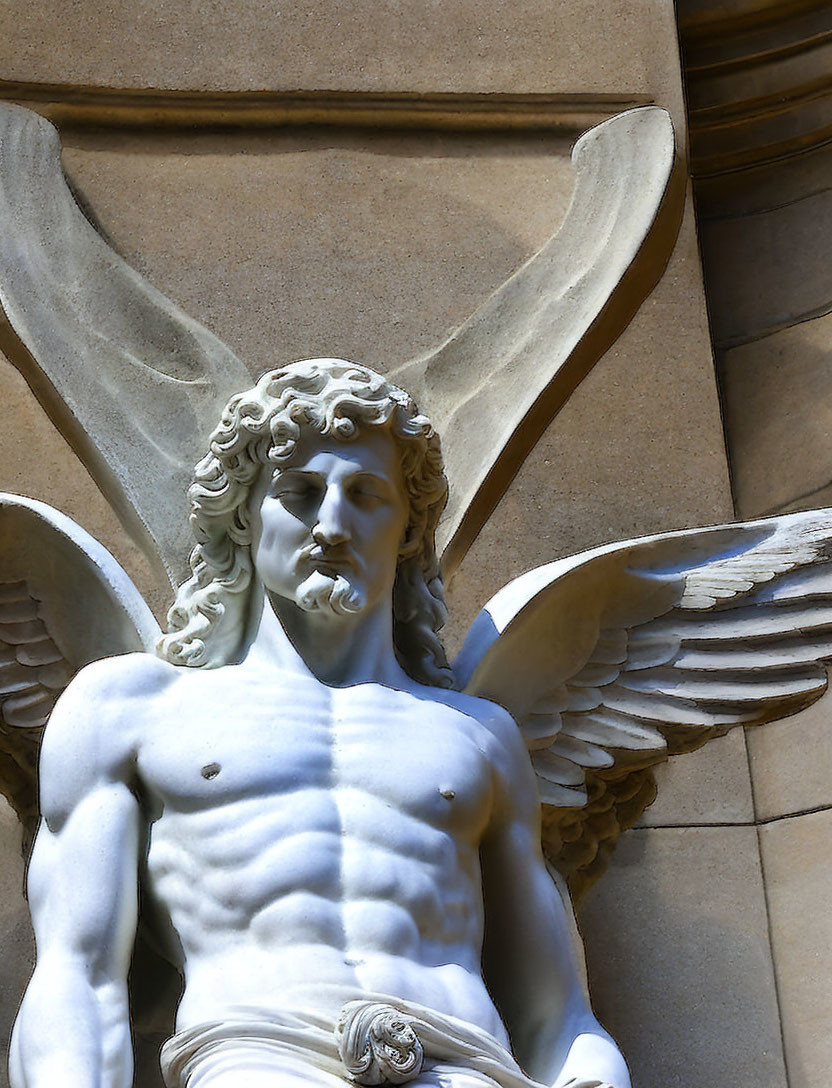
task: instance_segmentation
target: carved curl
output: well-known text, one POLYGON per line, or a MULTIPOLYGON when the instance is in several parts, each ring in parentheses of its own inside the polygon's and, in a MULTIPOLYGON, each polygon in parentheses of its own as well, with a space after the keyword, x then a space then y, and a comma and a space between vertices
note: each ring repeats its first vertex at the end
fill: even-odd
POLYGON ((352 1080, 363 1086, 400 1085, 416 1078, 422 1069, 424 1054, 422 1043, 412 1025, 402 1013, 388 1004, 363 1001, 353 1001, 344 1006, 335 1031, 336 1041, 341 1059, 352 1080))
POLYGON ((438 436, 407 394, 370 369, 344 360, 319 359, 297 362, 263 375, 254 388, 231 397, 210 440, 210 451, 197 465, 189 493, 191 526, 197 543, 189 559, 193 576, 181 586, 168 616, 168 633, 159 641, 158 655, 172 663, 194 667, 217 667, 238 658, 247 628, 253 570, 250 552, 251 535, 248 495, 264 464, 277 470, 290 464, 303 425, 345 442, 356 440, 365 427, 386 427, 398 447, 409 505, 409 519, 394 586, 394 642, 401 665, 415 680, 436 686, 451 687, 453 680, 438 633, 447 616, 434 540, 437 523, 448 497, 438 436))

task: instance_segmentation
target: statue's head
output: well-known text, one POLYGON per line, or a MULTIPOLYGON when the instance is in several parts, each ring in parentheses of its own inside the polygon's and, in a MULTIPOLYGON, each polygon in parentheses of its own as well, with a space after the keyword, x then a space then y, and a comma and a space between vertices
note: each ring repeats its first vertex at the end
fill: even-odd
MULTIPOLYGON (((210 451, 197 465, 189 494, 192 528, 197 542, 191 556, 192 577, 182 586, 168 615, 169 633, 160 641, 159 655, 178 665, 213 667, 239 659, 252 625, 252 610, 261 600, 252 545, 258 519, 251 506, 274 478, 286 473, 313 444, 355 443, 357 451, 375 436, 389 436, 397 455, 396 477, 406 509, 404 529, 397 537, 398 556, 392 595, 394 644, 401 664, 418 681, 446 687, 453 681, 438 634, 446 615, 434 540, 436 527, 448 495, 438 437, 427 417, 419 413, 410 396, 367 367, 337 359, 304 360, 264 374, 254 387, 230 399, 210 440, 210 451)), ((330 579, 311 577, 298 590, 298 604, 308 608, 329 607, 342 614, 361 608, 360 592, 335 572, 330 579)))

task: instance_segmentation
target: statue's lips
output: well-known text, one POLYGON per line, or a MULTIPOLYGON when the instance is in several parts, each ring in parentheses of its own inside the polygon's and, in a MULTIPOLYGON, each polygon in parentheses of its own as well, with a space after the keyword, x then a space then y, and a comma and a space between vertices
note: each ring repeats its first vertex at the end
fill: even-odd
POLYGON ((312 565, 317 572, 327 577, 336 578, 339 574, 343 574, 344 570, 350 569, 349 565, 344 563, 340 564, 329 563, 322 561, 315 561, 312 565))
POLYGON ((352 554, 342 550, 326 550, 316 546, 305 551, 303 558, 309 565, 322 574, 333 577, 346 571, 353 571, 357 565, 356 559, 352 554))

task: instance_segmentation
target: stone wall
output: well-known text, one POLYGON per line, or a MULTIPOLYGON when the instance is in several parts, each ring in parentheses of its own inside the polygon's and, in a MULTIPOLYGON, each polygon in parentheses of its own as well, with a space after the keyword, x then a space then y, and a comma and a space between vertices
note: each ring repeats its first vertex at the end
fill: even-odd
MULTIPOLYGON (((44 112, 62 129, 65 171, 86 213, 112 245, 149 280, 229 343, 255 372, 290 358, 330 354, 354 357, 385 370, 436 344, 531 254, 559 224, 571 194, 570 146, 582 129, 629 105, 653 101, 670 109, 683 157, 687 134, 672 0, 401 3, 307 4, 278 10, 251 0, 220 4, 78 3, 56 14, 21 0, 8 0, 0 52, 0 95, 44 112)), ((661 770, 659 798, 636 829, 624 833, 608 873, 580 908, 595 1006, 631 1061, 636 1088, 701 1088, 727 1079, 738 1088, 813 1088, 826 1078, 821 1025, 832 942, 822 906, 824 812, 796 816, 830 803, 825 700, 799 718, 745 735, 739 731, 661 770)), ((665 273, 634 319, 550 424, 449 584, 449 645, 454 648, 478 607, 513 574, 601 541, 731 519, 733 507, 691 202, 665 273)), ((44 499, 69 513, 113 550, 161 616, 169 596, 11 364, 1 361, 0 390, 6 422, 0 437, 0 488, 44 499)), ((5 816, 2 844, 4 984, 0 999, 0 1036, 7 1036, 32 953, 20 891, 22 872, 14 820, 5 816)), ((138 1088, 156 1083, 151 1063, 142 1066, 138 1088)))
MULTIPOLYGON (((692 173, 735 504, 739 517, 826 506, 830 501, 830 443, 832 418, 829 407, 830 283, 826 256, 830 209, 828 174, 832 97, 828 73, 832 13, 825 3, 745 0, 714 4, 707 0, 682 0, 677 6, 687 82, 692 173)), ((819 1084, 830 1058, 832 928, 825 915, 809 906, 821 900, 829 876, 825 858, 830 836, 830 696, 800 716, 747 733, 748 774, 763 882, 788 1085, 803 1088, 819 1084)))

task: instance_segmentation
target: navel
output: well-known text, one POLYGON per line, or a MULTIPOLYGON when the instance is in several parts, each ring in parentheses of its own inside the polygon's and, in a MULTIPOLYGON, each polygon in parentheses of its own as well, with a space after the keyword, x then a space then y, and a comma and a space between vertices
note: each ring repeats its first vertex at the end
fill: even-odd
POLYGON ((452 801, 456 795, 455 790, 446 786, 442 786, 439 790, 441 796, 448 801, 452 801))
POLYGON ((220 763, 212 762, 202 767, 201 771, 202 777, 208 780, 214 779, 220 773, 221 769, 220 763))

